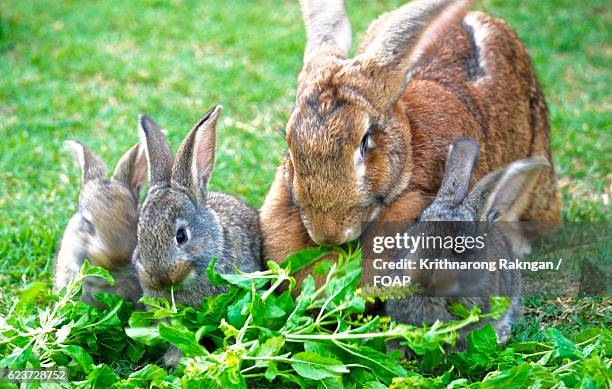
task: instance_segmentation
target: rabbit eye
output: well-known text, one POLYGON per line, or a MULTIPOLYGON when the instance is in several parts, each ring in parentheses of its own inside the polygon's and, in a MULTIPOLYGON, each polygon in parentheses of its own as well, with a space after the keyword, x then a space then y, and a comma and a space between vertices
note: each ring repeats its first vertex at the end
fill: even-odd
POLYGON ((494 210, 495 211, 491 211, 488 215, 488 220, 491 221, 497 221, 497 220, 499 217, 500 216, 498 211, 494 210))
POLYGON ((372 137, 373 129, 373 125, 370 125, 367 130, 363 136, 359 146, 360 156, 360 160, 364 160, 365 157, 368 149, 370 149, 375 146, 372 137))
POLYGON ((80 221, 81 226, 88 234, 93 235, 95 234, 95 229, 93 224, 90 220, 83 216, 81 216, 80 221))
POLYGON ((371 134, 369 129, 363 137, 360 144, 360 152, 361 158, 364 158, 369 147, 370 142, 370 138, 371 134))
POLYGON ((184 228, 181 228, 177 230, 175 238, 177 244, 180 245, 184 243, 188 240, 188 237, 186 232, 184 228))

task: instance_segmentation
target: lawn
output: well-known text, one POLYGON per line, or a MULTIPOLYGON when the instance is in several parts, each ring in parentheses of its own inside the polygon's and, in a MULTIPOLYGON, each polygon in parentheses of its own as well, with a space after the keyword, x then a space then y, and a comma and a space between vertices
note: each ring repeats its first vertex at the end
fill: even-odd
MULTIPOLYGON (((74 212, 79 188, 79 170, 61 143, 69 138, 82 141, 103 158, 109 169, 138 138, 137 115, 146 112, 167 129, 170 141, 175 149, 193 123, 215 103, 225 106, 218 134, 217 165, 211 185, 213 189, 235 193, 257 208, 261 205, 285 147, 282 130, 292 108, 305 40, 297 1, 258 1, 234 0, 222 2, 178 0, 118 1, 27 1, 7 0, 0 2, 0 216, 0 313, 6 314, 16 293, 32 281, 51 281, 56 246, 70 215, 74 212)), ((611 186, 612 126, 612 101, 610 95, 612 52, 612 10, 608 1, 487 1, 478 1, 474 7, 506 19, 527 45, 548 100, 551 118, 554 161, 558 170, 563 198, 564 221, 610 221, 609 199, 611 186)), ((356 43, 376 15, 398 6, 400 1, 353 1, 348 6, 356 43)), ((528 320, 520 329, 526 338, 551 316, 537 311, 559 309, 540 299, 531 299, 528 320)), ((582 301, 568 303, 572 310, 587 309, 592 322, 601 323, 601 303, 591 306, 582 301)), ((567 314, 568 327, 586 324, 567 314)))

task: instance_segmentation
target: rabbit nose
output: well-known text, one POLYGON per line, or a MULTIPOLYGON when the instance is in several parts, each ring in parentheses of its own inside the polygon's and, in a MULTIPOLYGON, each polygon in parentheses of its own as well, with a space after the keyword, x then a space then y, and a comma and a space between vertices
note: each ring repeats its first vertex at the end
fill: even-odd
POLYGON ((345 236, 333 235, 327 235, 323 234, 311 233, 311 237, 314 242, 319 245, 324 246, 329 246, 340 245, 346 242, 347 240, 345 236))
POLYGON ((347 216, 343 215, 337 216, 319 212, 308 215, 304 223, 309 234, 312 240, 319 245, 328 246, 340 245, 358 238, 361 233, 361 223, 353 221, 357 219, 351 214, 347 216))
POLYGON ((173 283, 172 282, 169 276, 165 273, 161 273, 153 275, 149 278, 149 283, 152 287, 161 289, 169 286, 173 283))
POLYGON ((190 274, 193 269, 193 263, 186 261, 174 261, 170 267, 168 273, 172 284, 177 284, 181 282, 190 274))
POLYGON ((358 228, 354 227, 350 227, 352 228, 347 228, 344 232, 345 237, 346 241, 352 241, 360 237, 361 233, 361 232, 358 228))
POLYGON ((167 271, 156 271, 154 274, 149 272, 141 266, 138 266, 138 274, 141 281, 153 288, 162 289, 174 284, 175 285, 183 281, 193 270, 193 264, 186 261, 175 261, 168 267, 167 271))
POLYGON ((340 245, 353 240, 357 239, 360 235, 361 230, 357 227, 351 227, 343 230, 335 231, 332 230, 328 231, 319 231, 311 229, 308 231, 313 241, 317 244, 323 246, 329 246, 340 245))

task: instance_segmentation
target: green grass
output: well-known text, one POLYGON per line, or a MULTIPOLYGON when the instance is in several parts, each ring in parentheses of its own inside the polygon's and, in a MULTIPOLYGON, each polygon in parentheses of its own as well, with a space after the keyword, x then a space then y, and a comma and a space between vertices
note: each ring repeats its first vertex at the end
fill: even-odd
MULTIPOLYGON (((231 192, 257 207, 261 205, 285 146, 281 131, 291 111, 305 40, 297 1, 248 1, 206 2, 185 0, 129 2, 31 1, 4 0, 0 5, 0 284, 0 312, 6 311, 15 292, 33 280, 50 280, 55 249, 69 216, 75 210, 80 174, 61 142, 74 138, 84 142, 105 160, 109 169, 137 138, 136 115, 145 111, 166 128, 175 149, 191 125, 214 103, 226 107, 220 128, 217 164, 211 188, 231 192)), ((609 220, 610 160, 612 153, 612 101, 609 96, 612 56, 609 2, 603 1, 540 1, 510 2, 497 0, 478 2, 476 7, 506 19, 528 46, 550 106, 554 155, 564 198, 563 216, 566 221, 609 220)), ((399 1, 367 1, 348 5, 356 41, 375 16, 398 5, 399 1)))

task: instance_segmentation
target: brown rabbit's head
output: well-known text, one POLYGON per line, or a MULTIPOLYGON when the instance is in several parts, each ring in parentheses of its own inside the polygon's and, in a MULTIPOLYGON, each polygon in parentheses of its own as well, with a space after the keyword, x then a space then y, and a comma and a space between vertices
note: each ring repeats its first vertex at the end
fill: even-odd
POLYGON ((432 42, 438 39, 459 19, 464 15, 469 2, 445 0, 416 0, 382 17, 368 30, 367 45, 352 59, 347 58, 351 40, 350 27, 342 1, 301 0, 308 39, 304 59, 304 66, 299 78, 295 108, 286 127, 286 139, 289 150, 285 163, 285 178, 304 225, 314 242, 325 245, 341 244, 361 236, 362 222, 371 221, 385 204, 389 203, 405 189, 410 181, 413 163, 411 159, 411 143, 409 126, 398 100, 410 78, 411 70, 424 58, 432 42))

